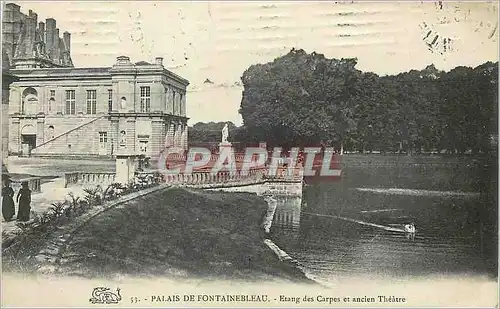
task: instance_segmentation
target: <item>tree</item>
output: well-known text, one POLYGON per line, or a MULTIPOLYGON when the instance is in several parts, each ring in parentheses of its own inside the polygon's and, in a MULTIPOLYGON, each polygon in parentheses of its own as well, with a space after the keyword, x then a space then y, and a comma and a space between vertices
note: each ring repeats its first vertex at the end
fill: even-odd
POLYGON ((301 50, 293 50, 286 55, 276 59, 272 63, 254 65, 245 71, 242 77, 244 88, 240 111, 245 125, 258 139, 265 140, 270 144, 282 145, 286 148, 299 145, 318 144, 322 141, 342 142, 354 125, 352 118, 352 102, 351 97, 356 91, 356 80, 361 73, 355 69, 356 59, 327 59, 323 55, 314 53, 308 54, 301 50))
POLYGON ((399 151, 409 154, 446 149, 449 153, 463 153, 470 150, 474 153, 490 151, 492 136, 497 136, 498 76, 498 63, 486 63, 475 68, 458 67, 448 72, 438 71, 432 64, 421 70, 413 70, 383 77, 370 72, 362 72, 356 69, 357 59, 329 59, 320 54, 294 49, 287 54, 268 63, 252 65, 241 76, 244 88, 240 111, 244 125, 239 130, 245 141, 266 141, 271 145, 277 145, 285 147, 310 145, 325 142, 338 148, 361 151, 399 151))

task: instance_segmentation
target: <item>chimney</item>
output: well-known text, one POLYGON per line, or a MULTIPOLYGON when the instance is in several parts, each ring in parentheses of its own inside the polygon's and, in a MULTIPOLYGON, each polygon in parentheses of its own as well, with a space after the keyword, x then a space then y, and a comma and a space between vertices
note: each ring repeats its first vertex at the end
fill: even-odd
POLYGON ((25 39, 23 43, 25 46, 25 56, 29 57, 33 56, 34 48, 34 44, 36 36, 37 19, 37 15, 35 12, 34 14, 32 10, 29 10, 29 13, 25 20, 25 35, 26 35, 25 39))
POLYGON ((45 37, 46 47, 47 51, 51 50, 54 44, 54 34, 56 27, 56 23, 55 19, 51 18, 47 19, 46 20, 46 30, 45 37))
POLYGON ((45 41, 45 23, 43 22, 39 22, 39 26, 38 26, 40 33, 42 41, 46 42, 45 41))
POLYGON ((131 64, 130 59, 129 57, 125 56, 120 56, 116 58, 118 59, 117 60, 116 65, 127 65, 131 64))
POLYGON ((161 57, 156 57, 155 60, 155 64, 161 66, 163 65, 163 58, 161 57))
POLYGON ((66 30, 63 34, 63 38, 66 51, 70 52, 71 36, 71 34, 67 31, 66 30))
POLYGON ((59 32, 59 28, 56 28, 53 35, 53 44, 55 45, 59 43, 59 39, 60 37, 59 32))
POLYGON ((59 64, 60 56, 61 38, 60 40, 59 34, 59 30, 60 29, 56 28, 53 33, 53 41, 51 56, 51 60, 55 63, 59 64))
POLYGON ((30 24, 30 26, 29 31, 34 34, 36 29, 37 23, 37 14, 35 13, 31 10, 29 10, 29 15, 26 17, 30 19, 31 26, 30 24), (34 25, 34 30, 33 28, 34 25))

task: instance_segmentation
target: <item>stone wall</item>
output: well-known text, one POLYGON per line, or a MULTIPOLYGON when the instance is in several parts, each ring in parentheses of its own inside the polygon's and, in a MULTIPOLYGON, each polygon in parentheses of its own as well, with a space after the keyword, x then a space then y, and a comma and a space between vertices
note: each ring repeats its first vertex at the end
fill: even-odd
POLYGON ((10 102, 9 111, 12 115, 14 113, 36 115, 43 112, 46 115, 57 115, 70 117, 74 115, 66 115, 66 90, 75 90, 75 115, 87 115, 87 90, 96 90, 96 115, 108 113, 108 90, 111 89, 111 81, 105 79, 90 81, 76 81, 69 79, 55 83, 49 80, 40 82, 22 81, 14 83, 10 89, 10 102), (25 94, 28 92, 36 93, 36 100, 30 100, 25 94))
POLYGON ((226 187, 222 186, 220 187, 207 189, 210 190, 220 190, 226 192, 244 192, 255 193, 259 195, 267 194, 279 196, 294 196, 301 197, 303 188, 302 182, 287 182, 267 181, 260 183, 256 184, 242 185, 229 185, 226 187))
MULTIPOLYGON (((87 119, 73 119, 65 117, 63 118, 50 118, 46 120, 44 126, 45 132, 37 132, 37 136, 39 133, 48 137, 43 143, 37 146, 32 152, 33 155, 53 155, 62 154, 70 156, 81 155, 99 155, 99 132, 109 132, 109 122, 106 118, 100 117, 89 120, 87 119), (56 133, 52 139, 47 134, 49 126, 53 126, 56 133), (86 120, 85 124, 81 125, 75 127, 75 123, 80 123, 84 120, 86 120), (61 132, 63 134, 56 135, 61 132)), ((106 150, 102 155, 110 153, 112 144, 108 141, 106 150)))

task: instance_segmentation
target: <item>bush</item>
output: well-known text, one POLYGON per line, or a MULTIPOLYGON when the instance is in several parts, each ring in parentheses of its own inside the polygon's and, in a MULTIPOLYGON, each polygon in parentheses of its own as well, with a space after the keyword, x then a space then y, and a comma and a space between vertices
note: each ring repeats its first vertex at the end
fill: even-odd
POLYGON ((90 207, 99 205, 102 203, 102 199, 101 194, 102 189, 99 185, 95 188, 85 188, 84 190, 85 194, 84 199, 90 207))
POLYGON ((141 175, 140 180, 136 182, 132 182, 126 186, 119 183, 115 183, 108 185, 104 191, 100 185, 93 188, 84 188, 85 195, 83 198, 75 196, 73 192, 68 193, 70 200, 54 202, 50 206, 48 211, 40 215, 33 212, 31 215, 32 220, 25 222, 16 222, 16 226, 20 229, 12 233, 21 235, 27 232, 40 232, 45 233, 66 222, 72 218, 81 215, 94 206, 101 205, 104 201, 113 200, 123 195, 129 194, 147 188, 157 185, 164 177, 158 173, 153 175, 149 174, 141 175))
POLYGON ((54 217, 59 217, 63 215, 65 211, 66 203, 67 202, 55 202, 51 204, 53 206, 49 207, 49 211, 53 211, 51 212, 56 216, 54 217))
POLYGON ((70 207, 73 213, 77 215, 81 213, 82 212, 80 200, 80 197, 76 197, 73 192, 71 192, 68 194, 71 199, 70 203, 70 207))

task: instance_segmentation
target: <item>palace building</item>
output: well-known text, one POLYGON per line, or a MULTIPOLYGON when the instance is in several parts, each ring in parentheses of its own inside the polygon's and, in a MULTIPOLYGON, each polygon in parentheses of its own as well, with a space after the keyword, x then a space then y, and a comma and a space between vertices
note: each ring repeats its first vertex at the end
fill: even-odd
POLYGON ((11 66, 10 73, 17 78, 10 84, 9 101, 9 131, 8 142, 9 154, 16 155, 75 157, 113 157, 120 151, 154 158, 167 146, 187 147, 186 87, 190 84, 187 80, 164 68, 162 57, 157 57, 153 63, 143 62, 132 63, 129 57, 120 56, 112 66, 96 68, 74 68, 70 53, 70 34, 66 32, 61 40, 54 19, 47 19, 46 24, 36 22, 37 15, 30 11, 29 15, 23 15, 16 4, 8 4, 6 13, 11 17, 4 19, 4 32, 12 28, 12 39, 2 42, 11 66), (5 30, 6 20, 13 25, 5 30), (21 21, 20 26, 16 26, 16 21, 21 21))

